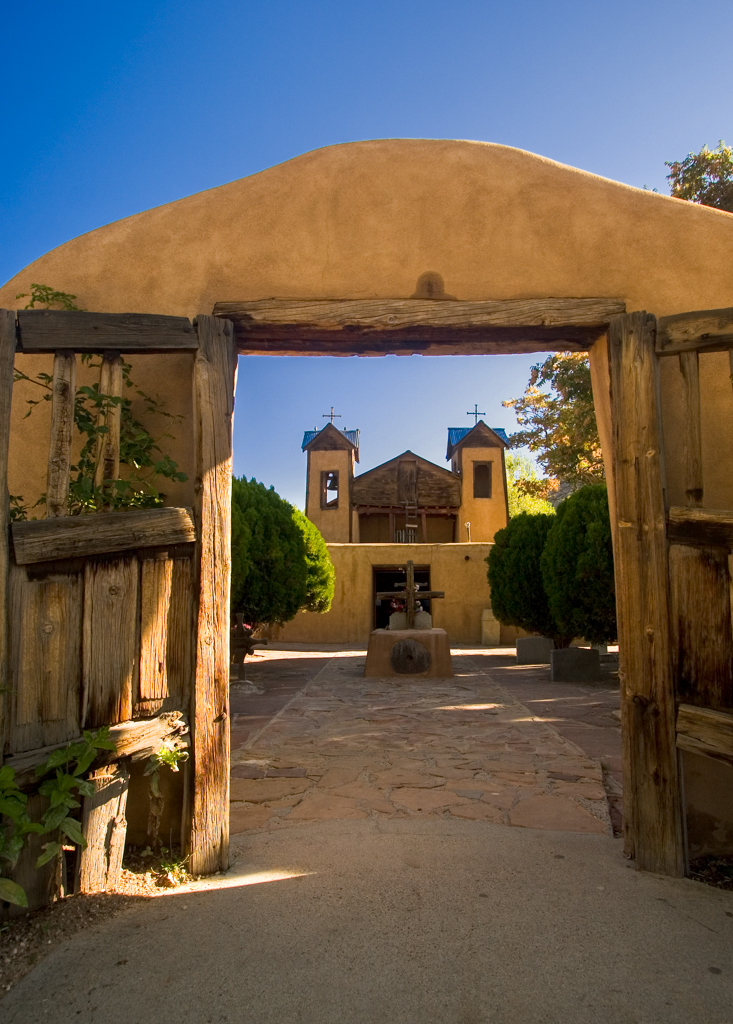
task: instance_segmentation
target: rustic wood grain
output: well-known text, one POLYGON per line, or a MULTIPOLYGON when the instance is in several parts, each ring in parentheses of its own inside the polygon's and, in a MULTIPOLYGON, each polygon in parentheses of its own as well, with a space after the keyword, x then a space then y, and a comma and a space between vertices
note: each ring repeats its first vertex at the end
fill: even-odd
POLYGON ((414 467, 414 480, 410 485, 410 493, 415 495, 419 509, 438 508, 457 508, 461 503, 461 481, 456 475, 410 453, 405 459, 401 456, 371 470, 354 479, 352 485, 352 505, 362 511, 363 507, 380 508, 404 508, 407 493, 404 489, 404 471, 400 469, 404 462, 414 467), (403 473, 403 488, 400 487, 400 472, 403 473))
POLYGON ((82 588, 79 574, 53 577, 40 581, 31 581, 22 567, 12 566, 9 577, 9 606, 10 640, 8 682, 12 695, 12 709, 8 740, 9 753, 14 753, 62 742, 79 734, 82 588))
POLYGON ((128 767, 124 763, 95 769, 88 778, 94 788, 94 794, 83 798, 82 830, 88 845, 78 853, 75 891, 85 893, 99 893, 115 887, 120 879, 126 824, 125 815, 130 777, 128 767))
POLYGON ((113 349, 123 353, 143 352, 148 353, 196 350, 198 343, 194 330, 188 318, 134 313, 101 313, 81 311, 34 310, 18 310, 20 350, 25 353, 55 352, 61 349, 98 353, 113 349))
POLYGON ((193 562, 191 558, 179 557, 173 559, 170 609, 168 620, 168 638, 166 655, 169 701, 172 707, 188 707, 194 690, 196 647, 196 599, 194 584, 193 562))
POLYGON ((45 520, 12 523, 12 535, 16 562, 22 565, 150 547, 163 547, 195 541, 196 535, 193 510, 189 508, 154 508, 67 517, 52 521, 45 520))
POLYGON ((8 644, 8 583, 9 551, 8 536, 9 502, 7 485, 11 410, 16 332, 15 316, 12 311, 1 309, 0 314, 0 743, 0 764, 2 764, 7 714, 8 644))
POLYGON ((677 717, 677 747, 691 752, 733 761, 733 714, 713 709, 684 704, 680 704, 677 717))
POLYGON ((231 322, 201 315, 196 322, 200 345, 194 365, 194 410, 198 499, 196 517, 199 534, 199 600, 194 707, 194 771, 190 852, 192 873, 205 875, 228 865, 229 814, 229 603, 231 568, 231 523, 232 423, 237 362, 237 354, 231 322))
POLYGON ((51 433, 47 477, 46 512, 48 519, 68 515, 68 501, 70 478, 70 461, 74 422, 74 410, 76 390, 76 357, 74 352, 57 352, 54 357, 53 372, 51 433))
POLYGON ((675 704, 669 626, 667 545, 665 529, 663 464, 659 423, 658 392, 659 371, 654 346, 654 318, 642 312, 612 318, 609 333, 609 350, 612 404, 614 479, 617 519, 615 567, 619 638, 623 743, 625 848, 641 869, 682 876, 684 869, 679 785, 675 741, 675 704))
POLYGON ((162 700, 168 695, 167 664, 166 654, 168 635, 168 621, 171 597, 173 561, 166 557, 141 560, 141 636, 139 694, 140 701, 162 700))
MULTIPOLYGON (((110 739, 115 745, 115 751, 102 751, 95 760, 94 765, 99 766, 129 757, 133 761, 145 760, 160 749, 163 744, 183 749, 190 745, 187 720, 182 711, 162 712, 164 713, 150 719, 132 720, 113 725, 109 729, 110 739)), ((35 767, 45 762, 50 754, 67 744, 58 743, 7 757, 6 763, 14 769, 16 781, 22 789, 37 782, 35 767)), ((81 734, 70 738, 69 743, 81 739, 81 734)))
POLYGON ((606 326, 611 316, 625 311, 625 304, 619 300, 602 298, 542 298, 532 299, 469 302, 408 299, 330 300, 296 300, 280 299, 216 303, 214 314, 234 321, 239 352, 266 352, 297 355, 381 355, 387 352, 435 354, 462 354, 469 350, 483 353, 553 349, 586 350, 606 326))
POLYGON ((667 529, 669 540, 680 543, 733 547, 733 511, 693 507, 671 506, 667 514, 667 529))
MULTIPOLYGON (((614 545, 616 524, 615 497, 613 481, 613 462, 612 447, 613 443, 611 385, 609 361, 608 336, 605 334, 595 342, 589 352, 589 362, 595 415, 599 437, 601 444, 608 496, 610 518, 614 545)), ((504 475, 506 477, 506 467, 503 463, 504 475)))
POLYGON ((699 357, 697 351, 689 351, 678 354, 683 387, 683 420, 685 427, 683 439, 683 450, 685 491, 688 504, 694 506, 701 506, 703 498, 703 473, 700 396, 699 357))
POLYGON ((733 347, 733 308, 697 311, 659 318, 657 326, 656 350, 659 355, 670 355, 688 351, 723 351, 733 347))
POLYGON ((129 555, 109 562, 87 562, 84 575, 83 642, 83 696, 82 727, 94 728, 124 721, 132 718, 132 702, 139 671, 139 565, 137 557, 129 555))
MULTIPOLYGON (((96 487, 101 487, 104 481, 117 480, 119 476, 121 405, 112 403, 107 411, 98 416, 98 427, 105 427, 107 432, 98 436, 97 444, 95 474, 94 482, 96 487)), ((121 398, 123 381, 122 366, 122 358, 118 351, 106 351, 103 356, 100 372, 99 390, 103 394, 113 398, 121 398)))
POLYGON ((733 707, 733 637, 731 630, 730 588, 728 568, 728 549, 719 547, 695 547, 671 544, 669 551, 671 640, 677 686, 677 698, 691 704, 719 707, 733 707))

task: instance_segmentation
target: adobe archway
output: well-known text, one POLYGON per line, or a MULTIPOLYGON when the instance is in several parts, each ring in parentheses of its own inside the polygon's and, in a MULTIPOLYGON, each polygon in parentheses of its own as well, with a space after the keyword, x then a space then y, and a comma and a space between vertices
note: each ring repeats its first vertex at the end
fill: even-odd
MULTIPOLYGON (((643 192, 508 147, 453 141, 391 140, 336 146, 91 232, 40 258, 0 290, 0 304, 14 308, 16 295, 37 280, 75 294, 86 309, 188 316, 214 309, 235 319, 240 345, 311 345, 310 351, 373 354, 392 349, 441 352, 590 348, 599 423, 616 496, 616 543, 624 674, 628 848, 642 867, 675 874, 685 871, 676 746, 731 757, 723 709, 733 708, 727 559, 728 515, 703 509, 733 509, 733 446, 720 447, 721 425, 733 418, 727 351, 732 342, 728 269, 733 259, 732 215, 643 192), (692 710, 676 715, 680 698, 711 710, 702 726, 692 710), (690 639, 708 632, 714 641, 704 647, 690 639), (420 281, 430 283, 432 298, 420 298, 420 281)), ((178 454, 184 469, 191 438, 182 438, 178 454)), ((176 392, 180 396, 185 367, 182 362, 176 392)))

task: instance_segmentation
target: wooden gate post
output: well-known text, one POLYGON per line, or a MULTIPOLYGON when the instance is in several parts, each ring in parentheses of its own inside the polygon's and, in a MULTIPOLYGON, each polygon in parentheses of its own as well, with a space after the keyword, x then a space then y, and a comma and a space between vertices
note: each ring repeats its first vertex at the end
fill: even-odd
POLYGON ((6 728, 6 693, 8 677, 8 582, 9 560, 9 503, 7 482, 9 449, 10 419, 13 385, 14 359, 16 344, 16 320, 14 311, 0 309, 0 764, 2 763, 6 728))
POLYGON ((659 403, 659 370, 655 347, 656 319, 643 311, 611 317, 609 343, 616 520, 615 571, 619 639, 623 749, 625 851, 642 869, 679 877, 684 871, 680 792, 675 737, 675 699, 669 616, 668 558, 664 494, 664 470, 659 403))
POLYGON ((196 463, 196 501, 198 585, 199 597, 195 681, 192 712, 193 730, 193 793, 190 841, 190 869, 193 874, 206 874, 228 868, 229 818, 229 656, 230 624, 232 424, 237 363, 237 349, 230 321, 200 315, 195 322, 199 340, 194 369, 194 408, 196 463))

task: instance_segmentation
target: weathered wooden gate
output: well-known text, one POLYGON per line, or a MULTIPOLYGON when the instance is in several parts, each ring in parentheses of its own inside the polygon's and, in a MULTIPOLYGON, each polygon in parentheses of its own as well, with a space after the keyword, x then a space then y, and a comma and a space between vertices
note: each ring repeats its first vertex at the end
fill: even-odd
MULTIPOLYGON (((705 509, 701 422, 700 357, 728 350, 733 370, 733 309, 697 312, 658 319, 643 312, 613 316, 607 342, 600 340, 591 350, 597 408, 610 396, 610 427, 603 445, 610 448, 614 476, 616 585, 621 671, 626 852, 644 869, 677 876, 687 872, 690 852, 733 853, 733 636, 731 630, 731 550, 733 546, 733 510, 705 509), (683 444, 672 452, 664 427, 678 392, 682 400, 683 444), (674 503, 670 501, 665 462, 673 457, 681 461, 684 484, 674 503), (661 360, 674 359, 679 363, 679 389, 672 393, 662 387, 661 360)), ((721 451, 729 447, 733 423, 719 423, 721 451)))
MULTIPOLYGON (((181 839, 194 873, 207 873, 228 866, 229 728, 228 724, 231 435, 237 355, 230 323, 203 315, 196 320, 159 316, 27 310, 0 312, 0 521, 8 523, 7 475, 10 414, 15 353, 54 353, 53 390, 45 520, 13 523, 0 542, 0 683, 4 696, 2 708, 2 753, 21 783, 31 783, 34 768, 55 748, 79 737, 82 729, 110 726, 116 750, 95 786, 102 793, 114 780, 121 795, 112 806, 119 824, 124 821, 127 758, 143 758, 155 752, 166 738, 192 747, 181 800, 181 839), (122 394, 121 354, 190 352, 194 410, 195 482, 194 508, 159 508, 70 516, 66 515, 74 418, 76 354, 102 353, 100 390, 109 396, 122 394)), ((119 420, 111 410, 99 471, 108 480, 119 476, 119 420)), ((97 810, 102 798, 94 796, 84 810, 85 823, 97 810)), ((99 866, 89 865, 87 871, 99 881, 99 866)))

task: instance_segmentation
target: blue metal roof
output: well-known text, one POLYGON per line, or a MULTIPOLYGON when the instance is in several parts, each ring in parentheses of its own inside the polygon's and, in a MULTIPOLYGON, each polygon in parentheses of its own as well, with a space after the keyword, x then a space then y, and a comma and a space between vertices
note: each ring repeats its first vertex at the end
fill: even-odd
MULTIPOLYGON (((359 445, 359 430, 343 431, 339 431, 358 449, 359 445)), ((307 445, 312 442, 320 431, 317 430, 305 431, 301 448, 304 450, 307 445)))
MULTIPOLYGON (((454 449, 467 434, 474 429, 476 425, 465 427, 448 427, 448 446, 446 458, 450 458, 454 449)), ((489 428, 503 441, 508 444, 509 439, 504 428, 499 427, 489 428)))

